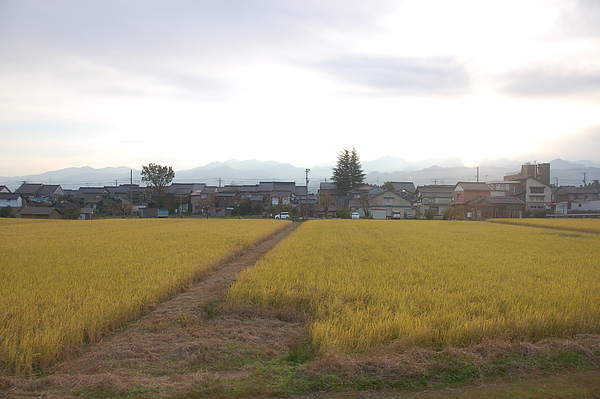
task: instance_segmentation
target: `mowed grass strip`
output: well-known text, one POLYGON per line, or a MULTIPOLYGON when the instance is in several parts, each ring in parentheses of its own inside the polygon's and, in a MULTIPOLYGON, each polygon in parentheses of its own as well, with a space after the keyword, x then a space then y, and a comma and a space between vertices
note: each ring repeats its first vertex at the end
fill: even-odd
POLYGON ((436 349, 478 343, 487 339, 536 340, 548 337, 567 337, 576 333, 600 333, 600 297, 598 293, 600 246, 600 237, 586 234, 567 234, 550 230, 481 222, 338 220, 307 222, 253 267, 243 272, 229 293, 229 300, 235 303, 252 303, 267 307, 291 307, 310 312, 315 318, 310 330, 313 344, 320 351, 357 352, 366 351, 382 345, 392 345, 401 348, 420 346, 436 349))
POLYGON ((527 226, 566 230, 581 232, 594 233, 600 234, 600 219, 566 219, 544 218, 528 218, 522 219, 506 218, 504 219, 490 219, 489 222, 527 226))
POLYGON ((16 374, 29 373, 46 367, 81 347, 86 342, 96 340, 106 331, 123 325, 190 283, 221 261, 285 226, 285 222, 262 220, 211 220, 185 219, 151 220, 49 221, 13 220, 0 220, 2 259, 0 266, 0 371, 16 374))

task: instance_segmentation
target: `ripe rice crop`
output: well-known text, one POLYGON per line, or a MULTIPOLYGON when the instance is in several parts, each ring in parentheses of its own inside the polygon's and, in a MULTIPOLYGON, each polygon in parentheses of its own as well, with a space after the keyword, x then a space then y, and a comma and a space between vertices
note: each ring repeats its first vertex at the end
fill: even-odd
POLYGON ((509 224, 522 225, 534 227, 540 227, 556 229, 595 233, 600 233, 600 219, 572 219, 536 218, 516 219, 512 219, 490 219, 489 222, 509 224))
POLYGON ((282 222, 265 220, 194 220, 184 219, 106 220, 85 222, 73 221, 0 220, 2 257, 0 268, 0 369, 10 373, 22 374, 46 367, 79 348, 86 342, 96 340, 106 331, 124 324, 191 282, 217 263, 286 225, 282 222))
POLYGON ((248 303, 277 308, 293 307, 314 315, 314 321, 310 329, 313 345, 322 351, 360 352, 384 345, 400 348, 423 346, 437 349, 452 345, 469 345, 489 338, 531 340, 582 333, 600 333, 600 298, 598 294, 600 247, 600 237, 586 234, 568 234, 551 230, 480 222, 335 220, 307 222, 253 267, 243 272, 229 292, 229 300, 235 303, 248 303))

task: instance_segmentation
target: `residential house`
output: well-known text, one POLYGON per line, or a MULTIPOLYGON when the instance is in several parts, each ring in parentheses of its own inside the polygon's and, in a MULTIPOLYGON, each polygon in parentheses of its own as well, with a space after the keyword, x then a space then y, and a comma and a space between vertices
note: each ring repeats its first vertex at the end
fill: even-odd
POLYGON ((11 193, 11 191, 8 187, 4 185, 0 185, 0 193, 11 193))
POLYGON ((17 215, 23 218, 40 219, 61 219, 62 215, 59 209, 55 207, 39 207, 27 206, 20 210, 17 215))
POLYGON ((463 204, 470 200, 474 198, 479 197, 491 196, 492 188, 488 184, 481 182, 459 182, 454 186, 453 193, 453 205, 458 205, 463 204))
POLYGON ((24 183, 14 192, 21 195, 28 203, 40 203, 49 204, 58 202, 60 198, 66 195, 64 191, 60 185, 51 185, 24 183))
POLYGON ((525 202, 527 211, 550 211, 552 203, 552 190, 549 184, 547 184, 533 177, 525 177, 527 178, 518 179, 516 180, 520 181, 521 187, 520 191, 515 194, 515 196, 525 202))
POLYGON ((97 209, 101 209, 105 201, 110 197, 111 193, 107 188, 103 187, 81 187, 71 194, 73 199, 82 207, 91 208, 95 210, 97 209))
POLYGON ((207 185, 204 183, 172 183, 165 191, 165 195, 170 198, 172 202, 172 206, 178 210, 178 212, 182 212, 186 213, 189 212, 191 200, 191 194, 201 189, 207 185))
POLYGON ((347 205, 350 209, 358 210, 361 217, 366 217, 365 213, 369 214, 370 210, 370 201, 374 195, 386 190, 376 186, 367 184, 363 184, 347 192, 347 205))
POLYGON ((211 216, 233 216, 238 205, 240 205, 242 198, 240 190, 242 186, 238 185, 225 185, 227 186, 217 188, 216 199, 216 204, 212 211, 211 216))
POLYGON ((321 218, 326 217, 335 217, 337 210, 346 206, 348 202, 347 194, 347 190, 337 189, 334 183, 330 182, 321 182, 320 185, 315 213, 315 217, 321 218))
POLYGON ((441 217, 446 210, 448 209, 454 198, 454 185, 425 185, 417 187, 415 194, 416 199, 414 203, 415 208, 418 214, 423 215, 430 211, 434 217, 441 217))
POLYGON ((560 215, 567 215, 576 216, 576 215, 585 216, 583 215, 589 216, 593 215, 596 216, 600 215, 600 200, 575 199, 571 201, 567 201, 555 204, 555 214, 560 215))
MULTIPOLYGON (((373 219, 386 219, 391 218, 394 212, 398 212, 404 218, 412 217, 413 209, 412 202, 400 193, 390 190, 384 190, 379 189, 374 190, 369 201, 370 213, 373 219)), ((359 213, 365 214, 365 209, 359 209, 359 213)))
POLYGON ((521 218, 525 209, 525 204, 522 200, 512 197, 487 196, 485 197, 479 196, 468 200, 463 204, 466 209, 466 215, 468 219, 483 220, 494 218, 521 218))
POLYGON ((216 207, 216 198, 218 190, 218 186, 204 186, 201 190, 197 190, 193 192, 190 196, 190 200, 192 208, 192 213, 196 214, 205 212, 216 207))
POLYGON ((4 192, 0 192, 0 208, 10 207, 14 209, 19 209, 23 207, 23 198, 20 194, 16 193, 4 192))
POLYGON ((295 182, 279 182, 274 181, 270 182, 259 182, 258 187, 257 194, 262 194, 264 197, 265 207, 281 205, 293 205, 297 204, 296 190, 296 186, 295 182))
POLYGON ((44 185, 42 184, 24 183, 14 192, 22 195, 24 199, 28 199, 27 200, 35 198, 36 194, 36 192, 44 185))
POLYGON ((492 188, 491 196, 498 197, 513 197, 522 190, 522 181, 503 180, 505 181, 487 182, 487 184, 492 188))
POLYGON ((414 196, 416 190, 415 186, 413 182, 385 182, 387 183, 383 186, 387 186, 391 185, 393 187, 393 191, 395 191, 400 194, 404 196, 414 196))
POLYGON ((567 202, 575 200, 599 200, 599 191, 595 189, 591 188, 578 187, 572 186, 561 186, 552 190, 552 202, 555 203, 567 202))
POLYGON ((141 209, 156 207, 156 201, 152 197, 146 187, 141 187, 137 184, 123 184, 118 186, 107 186, 103 187, 108 191, 108 196, 103 202, 105 211, 109 210, 117 214, 131 213, 135 215, 138 215, 141 209))

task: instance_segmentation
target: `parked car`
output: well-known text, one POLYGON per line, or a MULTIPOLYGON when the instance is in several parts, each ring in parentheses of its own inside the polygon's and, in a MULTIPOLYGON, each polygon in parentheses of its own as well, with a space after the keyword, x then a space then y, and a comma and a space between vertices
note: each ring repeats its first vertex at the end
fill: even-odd
POLYGON ((289 212, 282 212, 279 214, 275 215, 275 219, 290 219, 290 217, 289 212))
POLYGON ((360 216, 358 212, 354 212, 351 214, 351 218, 354 219, 359 219, 360 217, 360 216))
POLYGON ((391 215, 389 217, 390 219, 399 220, 403 218, 402 215, 403 214, 399 211, 392 211, 391 215))

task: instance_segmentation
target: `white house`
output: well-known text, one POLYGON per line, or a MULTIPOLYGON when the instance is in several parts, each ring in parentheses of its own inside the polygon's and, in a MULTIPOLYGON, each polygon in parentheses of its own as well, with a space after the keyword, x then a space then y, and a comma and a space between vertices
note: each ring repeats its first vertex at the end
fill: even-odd
POLYGON ((17 208, 22 208, 23 206, 23 199, 21 195, 16 193, 10 193, 0 192, 0 208, 8 207, 17 208))
POLYGON ((552 203, 552 190, 550 186, 537 179, 529 177, 522 180, 522 192, 518 196, 526 203, 526 210, 531 210, 535 211, 542 210, 550 210, 552 203))
POLYGON ((600 214, 600 200, 590 200, 578 199, 571 201, 567 201, 555 204, 555 213, 559 215, 588 214, 600 214))

